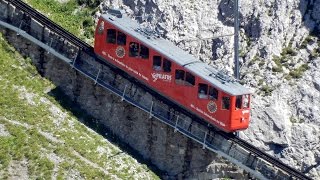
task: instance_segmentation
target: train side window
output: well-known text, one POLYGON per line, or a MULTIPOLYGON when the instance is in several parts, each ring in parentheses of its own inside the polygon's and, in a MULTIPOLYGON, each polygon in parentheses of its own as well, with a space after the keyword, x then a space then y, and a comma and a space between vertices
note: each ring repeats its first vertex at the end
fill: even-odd
POLYGON ((140 54, 141 58, 145 59, 149 59, 149 48, 148 48, 145 46, 141 44, 140 54))
POLYGON ((176 84, 179 84, 184 85, 185 71, 181 70, 176 70, 175 73, 175 80, 176 84))
POLYGON ((171 72, 171 61, 167 60, 168 59, 164 59, 163 62, 163 68, 164 72, 171 72))
POLYGON ((101 35, 104 33, 104 21, 101 21, 98 27, 98 34, 101 35))
POLYGON ((230 97, 222 97, 222 109, 224 109, 229 110, 230 108, 230 97))
POLYGON ((214 99, 217 100, 218 98, 218 90, 215 88, 211 86, 209 88, 209 97, 210 99, 214 99))
POLYGON ((240 96, 236 96, 236 109, 241 109, 242 101, 242 95, 238 95, 240 96))
POLYGON ((119 31, 118 30, 117 40, 117 44, 120 45, 126 45, 126 35, 123 33, 119 31))
POLYGON ((161 56, 153 56, 153 69, 157 71, 161 71, 162 70, 161 63, 161 56))
POLYGON ((208 99, 208 94, 207 96, 208 90, 208 86, 207 84, 199 83, 198 86, 198 97, 201 99, 208 99))
POLYGON ((191 73, 187 72, 186 75, 186 85, 190 86, 194 86, 195 84, 195 75, 194 77, 191 73))
POLYGON ((249 108, 249 100, 250 102, 249 97, 251 97, 247 94, 248 95, 243 95, 243 108, 249 108))
POLYGON ((139 55, 139 44, 135 42, 130 42, 129 49, 129 56, 132 57, 138 57, 139 55))
POLYGON ((107 43, 116 44, 116 30, 114 29, 108 29, 107 32, 107 43))

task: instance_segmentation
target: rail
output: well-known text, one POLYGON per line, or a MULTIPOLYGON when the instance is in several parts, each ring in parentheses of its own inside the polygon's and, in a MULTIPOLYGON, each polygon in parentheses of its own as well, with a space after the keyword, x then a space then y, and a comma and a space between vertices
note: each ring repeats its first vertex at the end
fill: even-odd
MULTIPOLYGON (((288 179, 288 177, 295 179, 311 179, 311 178, 262 151, 234 135, 215 130, 214 128, 209 127, 199 119, 189 118, 194 116, 182 109, 177 108, 173 109, 168 105, 163 104, 156 100, 147 100, 140 96, 136 96, 136 89, 141 87, 146 91, 152 94, 157 94, 139 83, 135 84, 129 83, 125 84, 121 81, 117 80, 115 75, 109 72, 113 69, 109 67, 104 62, 101 66, 101 61, 94 55, 92 47, 50 20, 46 17, 23 2, 19 0, 7 0, 9 7, 10 3, 24 13, 20 21, 12 21, 12 14, 10 18, 8 7, 5 11, 0 11, 0 25, 16 32, 45 49, 49 52, 63 60, 76 70, 92 80, 97 84, 107 89, 113 93, 121 97, 122 100, 131 104, 148 113, 149 115, 172 127, 176 131, 188 137, 201 144, 206 148, 224 157, 260 179, 288 179), (94 61, 80 59, 79 57, 82 52, 94 59, 94 61), (46 28, 53 32, 48 34, 46 38, 41 36, 46 28), (270 173, 274 167, 284 172, 275 174, 270 173), (71 44, 63 48, 60 44, 66 40, 71 44), (262 167, 266 165, 258 161, 266 161, 271 167, 262 167), (33 23, 40 28, 37 30, 29 25, 33 23), (223 144, 226 139, 229 143, 223 144), (77 48, 71 48, 73 44, 77 48), (178 113, 181 109, 184 113, 178 113), (38 24, 32 21, 33 18, 38 24)), ((127 74, 117 69, 117 73, 127 78, 127 74)))

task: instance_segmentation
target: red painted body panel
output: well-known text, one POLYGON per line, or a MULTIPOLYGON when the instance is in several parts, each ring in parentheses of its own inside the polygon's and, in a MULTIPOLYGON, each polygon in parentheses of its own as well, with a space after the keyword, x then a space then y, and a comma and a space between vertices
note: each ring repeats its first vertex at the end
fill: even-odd
POLYGON ((182 67, 169 58, 167 58, 165 54, 161 54, 153 49, 149 48, 149 59, 143 59, 139 57, 129 57, 129 42, 136 42, 142 44, 138 39, 133 38, 130 34, 126 34, 126 45, 122 46, 115 44, 107 43, 106 38, 106 29, 117 29, 116 27, 104 20, 100 19, 96 30, 94 47, 95 53, 110 63, 118 67, 145 84, 151 88, 157 90, 162 95, 197 115, 209 123, 226 132, 231 132, 248 128, 249 123, 250 109, 248 108, 236 110, 235 106, 236 96, 231 96, 223 92, 223 90, 219 89, 219 95, 218 100, 200 99, 198 96, 198 83, 204 83, 210 85, 211 83, 204 80, 199 77, 195 76, 195 86, 180 85, 175 82, 175 70, 177 69, 189 71, 183 67, 182 67), (172 64, 170 72, 157 71, 153 69, 153 61, 152 56, 157 55, 170 60, 172 64), (229 96, 231 100, 230 110, 223 110, 221 100, 223 95, 224 97, 229 96), (123 47, 125 53, 123 57, 118 55, 118 57, 116 52, 118 47, 123 47), (208 109, 209 104, 212 106, 216 106, 217 110, 211 113, 208 109), (104 21, 103 33, 99 32, 100 21, 104 21))

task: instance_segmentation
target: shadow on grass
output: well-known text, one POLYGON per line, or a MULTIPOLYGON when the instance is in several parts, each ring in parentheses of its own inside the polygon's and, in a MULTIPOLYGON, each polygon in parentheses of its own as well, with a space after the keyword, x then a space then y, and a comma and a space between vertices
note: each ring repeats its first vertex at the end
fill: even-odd
POLYGON ((144 158, 143 157, 139 152, 131 147, 126 143, 121 141, 113 132, 113 131, 101 123, 97 119, 92 116, 85 110, 81 108, 80 109, 80 105, 72 101, 71 98, 66 95, 60 87, 56 87, 56 88, 51 90, 48 94, 50 96, 54 98, 62 107, 70 112, 76 117, 77 117, 78 121, 82 123, 86 126, 102 136, 106 139, 112 143, 116 145, 123 151, 127 153, 138 161, 139 163, 147 165, 148 168, 161 178, 162 177, 167 174, 165 173, 167 172, 162 171, 155 166, 155 165, 151 163, 151 161, 144 158))

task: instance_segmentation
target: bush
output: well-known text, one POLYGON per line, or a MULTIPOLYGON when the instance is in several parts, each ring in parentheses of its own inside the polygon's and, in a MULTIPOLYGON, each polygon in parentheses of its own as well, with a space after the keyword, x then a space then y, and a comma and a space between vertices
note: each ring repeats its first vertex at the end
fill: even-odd
POLYGON ((273 90, 272 87, 271 87, 267 85, 263 85, 261 88, 261 91, 264 92, 264 95, 268 96, 269 94, 270 96, 273 90))
POLYGON ((283 72, 283 70, 282 66, 278 67, 280 66, 274 66, 273 68, 272 66, 272 71, 275 72, 283 72))
POLYGON ((290 46, 285 48, 284 48, 281 54, 283 56, 287 55, 296 56, 297 54, 297 52, 290 46))
POLYGON ((100 0, 77 0, 77 1, 79 5, 84 5, 84 4, 92 8, 94 8, 98 6, 102 1, 100 0))
POLYGON ((302 43, 300 47, 302 48, 306 48, 308 44, 311 44, 309 43, 313 42, 313 40, 312 36, 307 36, 303 42, 302 43))
POLYGON ((308 64, 304 64, 299 67, 300 68, 295 69, 288 74, 293 78, 297 79, 301 78, 304 72, 309 69, 309 68, 308 64))

